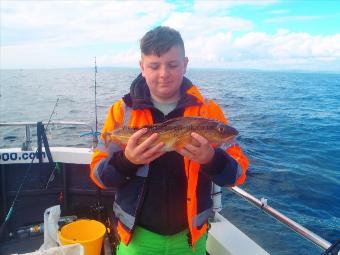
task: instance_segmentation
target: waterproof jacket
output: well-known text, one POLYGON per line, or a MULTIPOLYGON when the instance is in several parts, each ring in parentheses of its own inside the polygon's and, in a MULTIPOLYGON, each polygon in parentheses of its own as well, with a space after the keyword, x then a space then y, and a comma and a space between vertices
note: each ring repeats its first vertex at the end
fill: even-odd
MULTIPOLYGON (((174 234, 185 228, 189 228, 189 244, 193 245, 207 230, 207 218, 211 216, 212 202, 211 196, 212 182, 220 186, 230 186, 242 184, 246 177, 246 170, 248 166, 248 161, 241 149, 237 144, 216 148, 214 157, 211 162, 205 165, 201 165, 182 156, 175 152, 169 152, 147 165, 135 165, 125 158, 122 148, 115 144, 105 145, 103 134, 101 140, 93 155, 91 166, 91 178, 101 188, 116 188, 116 195, 113 208, 117 222, 117 232, 122 242, 126 244, 130 242, 136 223, 152 231, 164 234, 174 234), (164 189, 158 189, 160 180, 171 180, 164 183, 164 189), (160 211, 161 220, 154 220, 160 211), (174 222, 168 221, 169 217, 173 218, 174 222), (155 205, 162 207, 155 209, 155 205), (172 187, 177 184, 177 189, 172 187)), ((150 98, 150 93, 144 78, 140 74, 131 85, 130 92, 111 106, 101 134, 109 132, 118 127, 124 126, 141 127, 179 116, 199 116, 218 120, 227 123, 222 111, 214 101, 203 98, 196 86, 184 77, 181 87, 181 98, 175 109, 166 116, 154 107, 150 98)))

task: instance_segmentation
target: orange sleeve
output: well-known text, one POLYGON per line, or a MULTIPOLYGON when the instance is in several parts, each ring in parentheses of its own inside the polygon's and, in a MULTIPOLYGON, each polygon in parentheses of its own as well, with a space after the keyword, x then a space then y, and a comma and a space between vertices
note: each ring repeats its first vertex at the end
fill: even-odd
MULTIPOLYGON (((246 178, 246 174, 249 164, 248 158, 246 156, 243 152, 241 148, 238 144, 234 144, 226 149, 226 151, 231 157, 235 159, 241 168, 242 169, 242 173, 238 178, 236 181, 235 185, 239 185, 243 184, 246 178)), ((208 105, 207 104, 209 111, 209 115, 213 116, 216 119, 227 124, 229 122, 228 121, 220 107, 212 100, 209 100, 208 105)))
POLYGON ((90 177, 94 182, 95 184, 101 188, 105 188, 104 187, 98 179, 95 174, 96 168, 100 161, 107 158, 109 156, 107 152, 104 148, 105 144, 105 134, 108 133, 112 132, 117 127, 122 125, 124 116, 124 112, 122 106, 121 108, 122 102, 122 98, 110 107, 104 124, 102 129, 101 134, 97 148, 94 149, 94 151, 90 165, 90 177))

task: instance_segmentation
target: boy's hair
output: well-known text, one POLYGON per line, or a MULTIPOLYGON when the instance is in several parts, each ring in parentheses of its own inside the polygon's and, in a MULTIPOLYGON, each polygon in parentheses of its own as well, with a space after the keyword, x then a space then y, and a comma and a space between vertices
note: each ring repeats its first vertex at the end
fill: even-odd
POLYGON ((181 36, 179 32, 169 27, 163 26, 159 26, 146 33, 140 41, 140 47, 142 54, 146 55, 150 55, 155 54, 159 57, 163 54, 170 50, 173 46, 177 46, 183 51, 183 55, 185 55, 184 43, 181 36))

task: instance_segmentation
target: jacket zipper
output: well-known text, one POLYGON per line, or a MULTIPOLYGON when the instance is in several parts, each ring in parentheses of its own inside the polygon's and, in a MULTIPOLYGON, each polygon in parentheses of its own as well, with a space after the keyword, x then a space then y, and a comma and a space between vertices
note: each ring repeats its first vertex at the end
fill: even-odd
POLYGON ((137 224, 136 225, 139 216, 144 199, 145 195, 145 188, 147 181, 147 177, 144 178, 146 179, 144 179, 140 194, 140 197, 138 198, 138 202, 135 212, 135 221, 133 226, 131 230, 131 233, 133 233, 135 229, 137 224))

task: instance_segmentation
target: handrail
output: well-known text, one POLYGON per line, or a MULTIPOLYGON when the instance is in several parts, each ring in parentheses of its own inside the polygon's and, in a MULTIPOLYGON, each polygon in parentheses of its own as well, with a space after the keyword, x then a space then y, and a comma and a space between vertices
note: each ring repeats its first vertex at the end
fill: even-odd
MULTIPOLYGON (((22 126, 27 125, 36 126, 37 124, 37 122, 30 122, 26 121, 28 122, 0 122, 0 126, 22 126)), ((82 125, 90 127, 89 125, 83 122, 67 121, 53 121, 55 122, 50 122, 49 125, 82 125)), ((42 122, 44 125, 48 123, 46 122, 42 122)))
MULTIPOLYGON (((21 149, 27 151, 32 149, 31 144, 31 139, 30 126, 37 126, 37 122, 34 122, 27 121, 23 122, 0 122, 0 127, 13 126, 26 126, 26 131, 25 136, 26 140, 23 144, 21 149)), ((88 134, 92 134, 93 138, 92 145, 92 149, 96 148, 98 144, 98 136, 97 138, 98 133, 93 131, 93 128, 89 125, 87 123, 74 121, 56 121, 52 122, 48 121, 50 122, 42 122, 43 125, 65 125, 80 126, 84 126, 90 129, 91 131, 92 132, 88 134)))
POLYGON ((229 188, 228 189, 240 196, 244 198, 249 202, 250 202, 276 219, 296 232, 300 235, 322 248, 322 249, 327 250, 331 245, 331 243, 309 230, 291 219, 281 213, 267 204, 267 199, 262 199, 260 200, 255 197, 247 192, 238 187, 234 186, 229 188))

